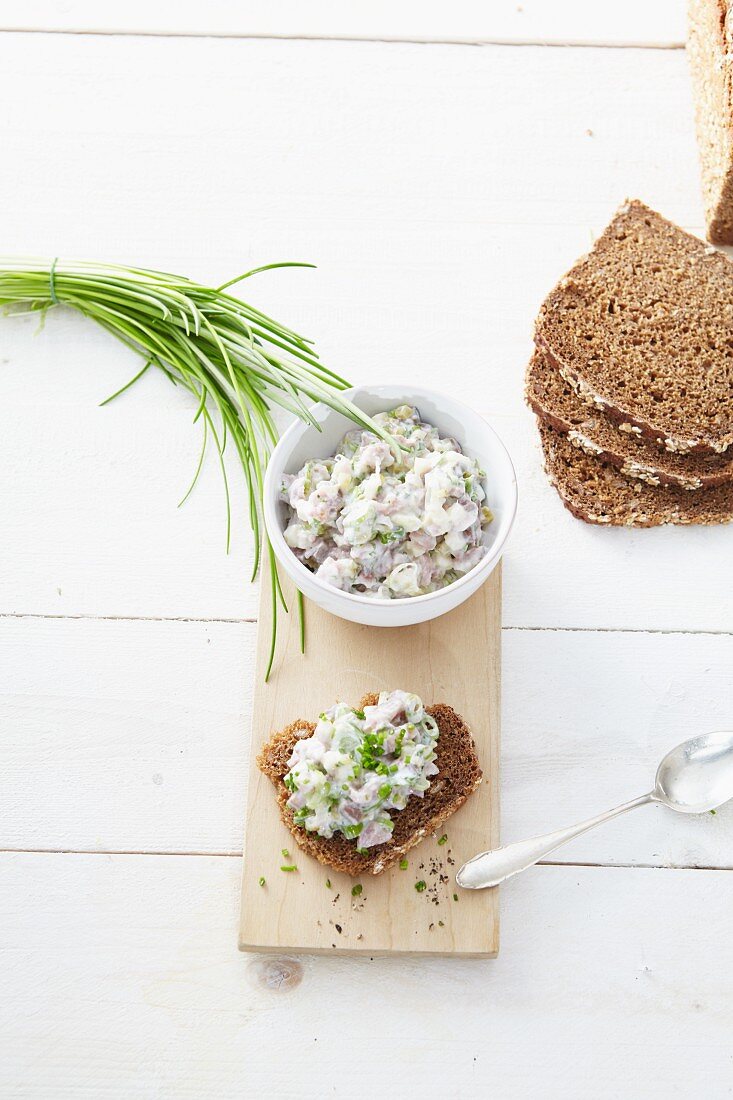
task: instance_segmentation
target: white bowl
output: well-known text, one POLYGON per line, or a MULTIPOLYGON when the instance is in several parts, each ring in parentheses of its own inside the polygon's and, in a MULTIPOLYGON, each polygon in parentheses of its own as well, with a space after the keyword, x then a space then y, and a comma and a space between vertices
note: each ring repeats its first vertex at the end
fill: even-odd
POLYGON ((424 595, 394 599, 382 599, 344 592, 321 580, 301 563, 284 540, 283 533, 288 517, 286 506, 277 499, 283 474, 297 473, 307 460, 332 456, 342 438, 355 425, 347 417, 319 403, 311 410, 322 431, 297 420, 283 435, 269 460, 264 483, 264 515, 267 531, 278 562, 302 593, 328 612, 344 619, 371 626, 396 627, 415 624, 435 618, 455 608, 473 594, 488 577, 500 559, 515 516, 517 505, 517 485, 513 465, 505 447, 495 432, 475 411, 448 395, 408 385, 359 386, 344 393, 369 416, 405 404, 416 405, 422 418, 446 434, 456 438, 466 453, 477 460, 486 472, 487 503, 495 517, 487 530, 489 540, 487 554, 472 570, 446 587, 424 595))

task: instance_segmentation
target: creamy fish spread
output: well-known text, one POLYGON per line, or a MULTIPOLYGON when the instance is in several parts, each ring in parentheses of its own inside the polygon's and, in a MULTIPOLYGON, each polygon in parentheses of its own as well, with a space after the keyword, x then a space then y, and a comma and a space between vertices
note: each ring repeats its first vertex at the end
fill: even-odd
POLYGON ((430 778, 438 772, 435 749, 439 733, 437 723, 425 710, 419 696, 399 690, 381 693, 377 704, 359 711, 343 703, 337 704, 321 715, 313 735, 296 741, 283 782, 291 793, 286 803, 294 812, 295 823, 328 839, 338 832, 355 841, 358 849, 365 849, 389 840, 394 829, 389 810, 403 810, 411 794, 422 798, 430 783, 430 778))

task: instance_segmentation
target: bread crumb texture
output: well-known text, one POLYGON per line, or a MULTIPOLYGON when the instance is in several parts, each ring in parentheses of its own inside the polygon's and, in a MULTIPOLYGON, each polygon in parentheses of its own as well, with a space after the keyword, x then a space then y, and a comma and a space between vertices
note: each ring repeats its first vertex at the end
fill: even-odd
POLYGON ((624 424, 649 441, 679 455, 690 453, 723 454, 733 443, 733 264, 727 257, 675 226, 635 199, 622 207, 586 257, 582 258, 552 291, 543 304, 536 325, 535 340, 548 359, 584 402, 602 411, 616 424, 624 424))

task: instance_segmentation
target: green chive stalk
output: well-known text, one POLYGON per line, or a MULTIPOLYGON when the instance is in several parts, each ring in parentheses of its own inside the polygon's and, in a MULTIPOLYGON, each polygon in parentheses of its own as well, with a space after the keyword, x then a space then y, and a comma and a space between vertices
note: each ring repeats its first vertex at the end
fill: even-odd
MULTIPOLYGON (((230 293, 232 287, 257 273, 284 267, 313 267, 309 264, 281 263, 255 268, 217 287, 203 286, 187 278, 147 269, 82 262, 0 260, 0 303, 9 313, 42 312, 60 305, 74 308, 107 329, 141 356, 144 364, 128 382, 100 404, 107 404, 135 384, 153 366, 163 371, 173 384, 182 386, 193 394, 194 421, 202 424, 201 450, 193 478, 180 504, 190 496, 201 471, 207 447, 212 440, 223 478, 226 513, 226 547, 228 553, 231 533, 231 499, 224 458, 229 440, 243 471, 248 491, 248 514, 256 545, 252 580, 257 576, 263 557, 268 561, 272 607, 272 633, 266 676, 270 676, 276 647, 278 603, 288 611, 278 575, 276 561, 262 524, 263 473, 278 435, 271 410, 274 404, 318 428, 305 402, 319 401, 349 417, 355 424, 389 437, 341 393, 350 384, 320 362, 311 342, 230 293)), ((298 593, 302 648, 304 644, 302 596, 298 593)))

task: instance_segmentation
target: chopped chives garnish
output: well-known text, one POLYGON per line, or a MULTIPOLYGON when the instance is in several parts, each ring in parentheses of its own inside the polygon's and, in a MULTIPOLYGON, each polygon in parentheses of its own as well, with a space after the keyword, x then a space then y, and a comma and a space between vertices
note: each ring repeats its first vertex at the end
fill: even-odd
POLYGON ((456 892, 455 894, 454 892, 453 897, 454 902, 457 902, 458 900, 458 896, 456 892))
POLYGON ((332 887, 331 880, 327 878, 326 881, 326 887, 329 889, 333 888, 332 887))
POLYGON ((363 890, 362 884, 355 884, 352 888, 352 896, 357 897, 361 895, 363 890))
POLYGON ((415 890, 418 892, 422 892, 426 890, 427 886, 426 882, 424 880, 420 880, 415 883, 415 890))
POLYGON ((407 869, 409 865, 409 862, 407 858, 406 858, 401 859, 399 863, 399 867, 402 871, 403 870, 407 869))
POLYGON ((264 876, 260 876, 259 880, 259 885, 260 887, 264 887, 266 883, 266 880, 264 876))
POLYGON ((293 872, 297 871, 297 865, 281 865, 280 869, 284 872, 293 872))
POLYGON ((281 851, 282 856, 287 860, 290 856, 289 850, 285 848, 284 847, 281 851))
POLYGON ((448 839, 447 834, 444 834, 438 839, 437 844, 440 845, 444 845, 447 841, 448 839))

